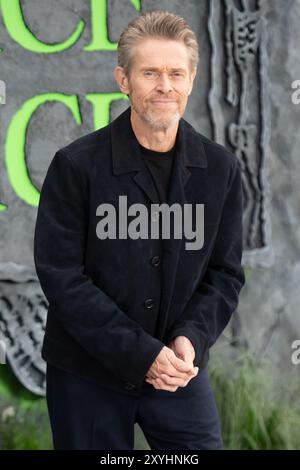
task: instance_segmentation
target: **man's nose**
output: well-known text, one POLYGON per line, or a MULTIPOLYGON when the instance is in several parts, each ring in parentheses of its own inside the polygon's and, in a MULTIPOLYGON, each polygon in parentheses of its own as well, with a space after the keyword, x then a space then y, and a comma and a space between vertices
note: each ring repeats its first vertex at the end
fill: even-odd
POLYGON ((167 72, 161 72, 159 78, 158 77, 157 89, 158 89, 166 93, 167 92, 171 90, 172 90, 172 86, 171 81, 167 72))

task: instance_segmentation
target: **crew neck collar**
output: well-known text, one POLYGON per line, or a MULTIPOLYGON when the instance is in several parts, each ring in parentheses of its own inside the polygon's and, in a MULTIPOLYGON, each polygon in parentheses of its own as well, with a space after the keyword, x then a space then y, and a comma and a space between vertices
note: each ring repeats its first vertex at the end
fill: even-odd
POLYGON ((175 145, 169 150, 164 152, 155 150, 149 149, 139 144, 142 153, 151 156, 160 156, 165 157, 172 156, 173 153, 175 149, 175 145))

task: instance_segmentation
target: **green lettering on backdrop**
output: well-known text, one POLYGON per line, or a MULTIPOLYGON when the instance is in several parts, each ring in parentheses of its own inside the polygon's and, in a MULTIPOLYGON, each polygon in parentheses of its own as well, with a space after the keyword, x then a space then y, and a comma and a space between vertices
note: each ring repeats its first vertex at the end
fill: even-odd
POLYGON ((128 100, 127 96, 120 92, 116 92, 112 93, 91 93, 86 95, 86 99, 92 103, 93 107, 94 124, 94 128, 97 129, 101 128, 105 126, 109 123, 110 119, 110 107, 112 102, 117 100, 124 99, 128 100))
MULTIPOLYGON (((13 189, 18 196, 27 203, 37 208, 39 201, 39 192, 35 187, 31 181, 26 164, 25 145, 26 141, 26 133, 31 117, 38 107, 47 102, 60 102, 70 109, 75 120, 78 125, 82 124, 80 109, 77 95, 72 95, 68 96, 60 93, 47 93, 30 98, 25 102, 12 119, 8 129, 5 147, 5 161, 9 180, 13 189), (14 138, 18 134, 18 139, 14 138)), ((92 93, 86 95, 87 100, 93 104, 94 124, 95 129, 103 127, 109 123, 110 106, 113 101, 124 99, 128 100, 127 96, 120 92, 113 93, 92 93)), ((4 205, 2 209, 0 204, 0 210, 5 211, 8 207, 4 205)))
POLYGON ((72 95, 68 96, 60 93, 45 93, 31 98, 25 102, 22 106, 16 113, 12 119, 8 129, 5 147, 5 158, 8 176, 11 184, 17 195, 27 203, 33 206, 37 206, 39 201, 39 192, 32 183, 28 174, 25 155, 25 147, 26 131, 32 116, 39 106, 47 102, 60 102, 70 109, 75 120, 78 125, 82 123, 77 95, 72 95))
MULTIPOLYGON (((24 48, 32 52, 39 53, 55 53, 63 51, 74 45, 80 37, 85 27, 85 22, 81 18, 75 30, 69 38, 62 43, 48 44, 41 41, 35 37, 26 24, 20 3, 20 0, 0 0, 0 6, 2 13, 4 24, 8 32, 13 39, 24 48)), ((101 51, 108 50, 115 51, 118 43, 109 41, 107 27, 107 0, 91 0, 91 31, 92 39, 90 44, 84 47, 84 51, 101 51)), ((130 0, 134 7, 139 11, 141 10, 141 0, 130 0)))
POLYGON ((85 26, 85 21, 80 20, 75 30, 67 40, 61 43, 51 44, 47 44, 37 39, 28 28, 25 22, 20 4, 20 0, 0 0, 0 3, 4 24, 8 32, 13 39, 24 48, 32 52, 41 53, 56 53, 67 49, 76 43, 82 32, 85 26))
MULTIPOLYGON (((107 24, 107 0, 91 0, 91 21, 92 39, 91 43, 84 47, 84 51, 101 51, 108 50, 113 51, 117 50, 117 43, 109 41, 108 37, 107 24)), ((141 0, 131 0, 131 2, 135 8, 139 11, 141 10, 141 0)))
MULTIPOLYGON (((32 115, 38 107, 48 101, 57 101, 63 103, 70 109, 77 124, 81 125, 81 116, 77 96, 69 96, 57 93, 47 93, 42 95, 38 95, 27 100, 16 113, 12 119, 7 132, 5 147, 5 158, 8 175, 11 184, 17 195, 27 203, 36 207, 39 201, 39 192, 32 183, 27 169, 25 151, 26 130, 29 124, 32 115), (20 137, 15 139, 16 134, 20 137)), ((80 37, 85 26, 85 22, 80 20, 75 30, 69 38, 61 43, 47 44, 36 38, 27 26, 23 16, 20 0, 0 0, 0 7, 5 27, 12 38, 25 49, 35 53, 56 53, 67 49, 74 45, 80 37)), ((84 47, 84 51, 100 51, 109 50, 113 51, 117 49, 117 43, 109 41, 107 27, 107 0, 91 0, 91 43, 84 47)), ((129 98, 122 93, 92 93, 86 95, 87 100, 91 102, 93 106, 95 130, 109 124, 110 105, 112 101, 129 98)), ((136 10, 141 11, 141 0, 130 0, 136 10)), ((0 202, 0 212, 6 211, 8 206, 0 202)))

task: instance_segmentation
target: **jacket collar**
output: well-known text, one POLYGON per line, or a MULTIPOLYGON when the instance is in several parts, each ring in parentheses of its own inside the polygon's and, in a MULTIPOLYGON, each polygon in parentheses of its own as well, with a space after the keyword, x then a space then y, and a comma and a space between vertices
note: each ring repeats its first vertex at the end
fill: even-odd
MULTIPOLYGON (((133 171, 143 170, 143 164, 138 141, 133 131, 130 119, 131 111, 130 106, 111 123, 111 138, 113 165, 113 171, 115 175, 133 171)), ((207 167, 207 158, 200 135, 185 119, 180 118, 178 127, 176 145, 178 152, 180 162, 187 179, 190 173, 185 167, 198 167, 203 168, 207 167)))

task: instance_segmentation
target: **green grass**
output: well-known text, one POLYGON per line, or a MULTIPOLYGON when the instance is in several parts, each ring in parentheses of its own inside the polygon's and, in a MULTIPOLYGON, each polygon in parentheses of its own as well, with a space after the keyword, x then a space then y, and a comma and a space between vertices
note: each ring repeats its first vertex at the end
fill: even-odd
POLYGON ((300 381, 299 374, 289 378, 288 382, 284 380, 274 379, 271 374, 271 367, 266 363, 262 364, 256 360, 244 350, 238 361, 232 361, 230 372, 223 367, 220 359, 216 359, 211 363, 209 368, 211 381, 220 415, 225 449, 245 450, 300 449, 300 381))
MULTIPOLYGON (((0 432, 1 449, 20 450, 44 450, 51 449, 52 445, 49 426, 45 400, 42 398, 32 406, 24 408, 20 406, 17 400, 10 400, 9 409, 14 410, 14 416, 8 417, 5 420, 1 419, 0 432)), ((8 410, 8 404, 0 400, 1 418, 3 411, 8 410)))
POLYGON ((18 450, 44 450, 52 448, 52 444, 46 402, 45 398, 33 394, 24 388, 18 381, 7 365, 0 365, 0 449, 18 450))
MULTIPOLYGON (((226 449, 253 449, 300 449, 300 377, 296 373, 287 381, 285 377, 281 381, 271 376, 269 364, 258 362, 249 353, 241 351, 239 359, 230 361, 230 367, 224 365, 221 354, 211 359, 209 365, 209 374, 221 419, 224 444, 226 449)), ((49 421, 46 402, 45 398, 38 397, 25 390, 18 382, 7 366, 0 366, 0 449, 32 449, 36 450, 51 449, 52 445, 49 421), (13 411, 12 416, 8 416, 3 420, 9 411, 13 411)), ((136 449, 149 449, 141 431, 136 425, 136 449)))

